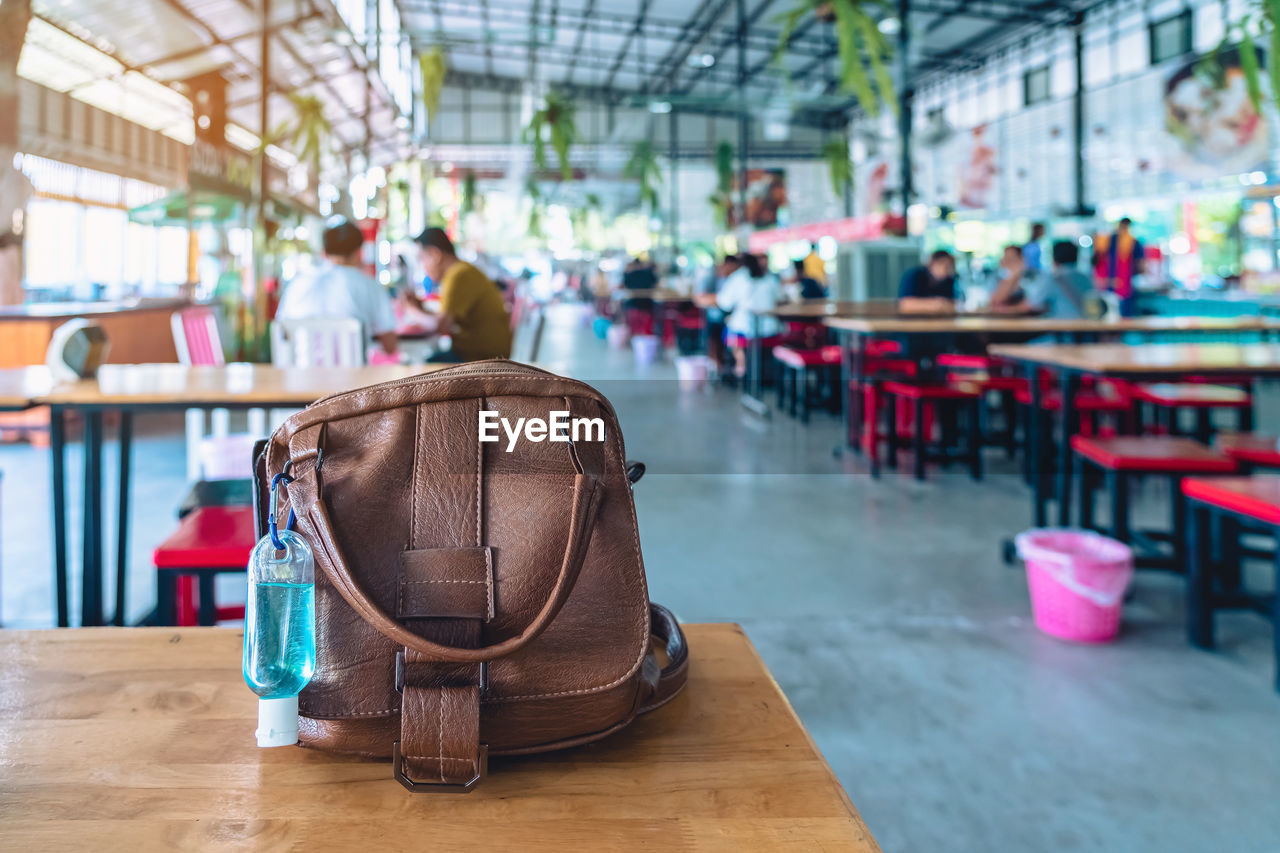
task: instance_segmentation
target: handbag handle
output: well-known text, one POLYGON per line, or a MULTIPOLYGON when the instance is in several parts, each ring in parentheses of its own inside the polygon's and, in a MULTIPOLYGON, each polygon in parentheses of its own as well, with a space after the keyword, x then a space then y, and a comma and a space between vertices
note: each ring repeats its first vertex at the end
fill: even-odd
POLYGON ((315 544, 326 558, 320 564, 341 596, 374 628, 397 644, 422 655, 429 660, 452 663, 473 663, 486 661, 512 653, 533 640, 547 628, 569 597, 582 568, 604 493, 596 477, 580 473, 575 475, 570 525, 566 547, 556 583, 541 610, 520 634, 489 646, 478 648, 459 648, 432 642, 407 629, 370 598, 353 575, 334 535, 330 517, 322 496, 323 489, 320 470, 316 469, 310 477, 300 477, 290 486, 291 500, 296 496, 301 499, 295 506, 299 516, 307 519, 315 534, 315 544))

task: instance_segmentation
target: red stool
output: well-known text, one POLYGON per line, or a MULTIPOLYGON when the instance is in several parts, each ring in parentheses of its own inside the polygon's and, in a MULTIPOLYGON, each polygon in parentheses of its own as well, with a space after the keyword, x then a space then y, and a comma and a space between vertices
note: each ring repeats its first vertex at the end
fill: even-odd
POLYGON ((1252 433, 1231 433, 1217 436, 1215 447, 1222 453, 1237 462, 1243 472, 1249 472, 1256 468, 1280 468, 1280 439, 1275 436, 1252 433))
POLYGON ((1162 383, 1134 386, 1134 398, 1138 401, 1153 406, 1162 417, 1164 430, 1170 434, 1177 434, 1179 412, 1186 409, 1194 410, 1196 416, 1195 439, 1208 443, 1213 437, 1212 412, 1218 409, 1235 409, 1238 413, 1238 428, 1245 433, 1252 429, 1253 417, 1252 413, 1253 401, 1251 393, 1239 388, 1195 382, 1181 383, 1162 383))
POLYGON ((218 573, 245 572, 250 554, 256 542, 253 508, 246 506, 208 506, 197 508, 182 518, 177 529, 154 550, 153 559, 158 572, 160 620, 179 625, 212 625, 220 620, 244 617, 244 607, 217 607, 214 596, 214 579, 218 573))
MULTIPOLYGON (((778 406, 793 416, 798 416, 801 422, 808 422, 811 375, 817 375, 821 385, 834 386, 838 380, 842 359, 842 349, 838 344, 811 349, 799 349, 787 346, 778 346, 773 349, 773 357, 779 368, 778 387, 778 406)), ((833 406, 836 394, 827 393, 827 397, 833 406)))
MULTIPOLYGON (((881 412, 886 399, 880 383, 888 379, 912 379, 918 374, 918 364, 911 360, 869 356, 864 359, 864 380, 850 379, 848 388, 850 411, 848 445, 860 448, 873 457, 878 452, 879 443, 885 436, 881 429, 881 412), (861 418, 854 418, 852 404, 860 394, 861 400, 861 418)), ((905 409, 897 414, 899 427, 910 425, 909 411, 905 409)))
POLYGON ((1185 527, 1185 504, 1177 498, 1184 476, 1234 473, 1237 467, 1234 461, 1190 439, 1168 436, 1126 436, 1099 438, 1076 435, 1071 440, 1080 487, 1080 524, 1087 529, 1094 529, 1094 490, 1097 484, 1094 469, 1103 471, 1111 501, 1111 537, 1127 544, 1143 546, 1147 554, 1135 557, 1135 565, 1147 568, 1167 568, 1181 572, 1185 566, 1181 532, 1185 527), (1130 525, 1130 478, 1136 475, 1166 476, 1171 481, 1173 498, 1171 510, 1172 522, 1170 532, 1134 532, 1130 525), (1173 550, 1172 556, 1164 555, 1154 543, 1169 542, 1173 550))
POLYGON ((1240 531, 1268 534, 1280 544, 1280 475, 1261 475, 1252 477, 1188 478, 1182 482, 1182 491, 1190 518, 1186 530, 1186 549, 1188 556, 1187 618, 1189 641, 1198 648, 1211 649, 1215 644, 1215 615, 1218 610, 1252 610, 1271 619, 1273 627, 1273 654, 1276 662, 1275 687, 1280 692, 1280 594, 1256 594, 1242 588, 1241 554, 1269 557, 1276 566, 1277 579, 1280 583, 1280 546, 1268 554, 1241 548, 1240 531), (1218 527, 1219 554, 1213 554, 1210 531, 1215 521, 1218 527))
MULTIPOLYGON (((914 460, 914 475, 917 480, 924 480, 928 440, 927 410, 941 410, 943 426, 940 451, 933 456, 949 462, 953 420, 948 417, 964 412, 968 421, 965 452, 961 455, 968 461, 971 477, 976 480, 981 479, 981 426, 979 412, 980 395, 976 390, 941 384, 919 384, 896 380, 883 382, 882 388, 888 403, 884 408, 889 420, 886 432, 889 467, 896 468, 899 439, 896 403, 898 399, 909 401, 912 407, 914 426, 913 440, 914 460)), ((879 449, 872 453, 872 475, 879 476, 879 449)))

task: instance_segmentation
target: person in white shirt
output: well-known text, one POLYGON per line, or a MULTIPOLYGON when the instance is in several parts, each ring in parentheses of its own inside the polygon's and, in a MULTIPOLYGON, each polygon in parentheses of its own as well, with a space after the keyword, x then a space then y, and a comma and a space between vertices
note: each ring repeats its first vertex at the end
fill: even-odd
MULTIPOLYGON (((727 314, 725 326, 728 333, 737 337, 737 344, 755 337, 766 338, 778 334, 780 326, 776 318, 762 314, 775 308, 782 300, 781 284, 777 276, 771 273, 760 255, 745 254, 741 257, 743 265, 726 278, 716 298, 716 306, 727 314)), ((740 377, 746 373, 746 352, 744 346, 731 344, 735 361, 735 374, 740 377)))
POLYGON ((326 229, 322 238, 324 259, 321 265, 309 275, 298 278, 286 287, 276 313, 276 319, 295 320, 329 317, 347 317, 359 320, 367 338, 376 339, 386 354, 394 355, 399 347, 391 296, 377 282, 360 270, 363 235, 355 225, 343 221, 326 229))

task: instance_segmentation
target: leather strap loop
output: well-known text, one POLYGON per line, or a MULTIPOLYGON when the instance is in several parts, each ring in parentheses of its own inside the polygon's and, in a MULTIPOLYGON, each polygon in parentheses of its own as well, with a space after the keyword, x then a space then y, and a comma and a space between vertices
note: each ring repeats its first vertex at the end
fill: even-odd
POLYGON ((339 593, 370 625, 397 644, 418 653, 425 659, 443 662, 466 663, 486 661, 512 653, 529 643, 547 628, 569 597, 584 562, 603 494, 596 478, 582 474, 575 475, 570 526, 560 572, 552 591, 542 609, 520 634, 492 645, 471 649, 452 647, 429 641, 407 629, 371 599, 351 572, 334 534, 328 511, 322 496, 323 488, 321 471, 314 471, 300 476, 290 487, 291 500, 297 499, 295 506, 299 516, 306 518, 315 535, 314 545, 325 557, 319 563, 339 593))
POLYGON ((688 648, 684 635, 674 615, 666 608, 651 601, 650 606, 651 634, 652 638, 663 642, 668 660, 666 666, 662 667, 652 685, 652 694, 639 708, 641 714, 654 710, 674 698, 687 683, 689 663, 688 648))

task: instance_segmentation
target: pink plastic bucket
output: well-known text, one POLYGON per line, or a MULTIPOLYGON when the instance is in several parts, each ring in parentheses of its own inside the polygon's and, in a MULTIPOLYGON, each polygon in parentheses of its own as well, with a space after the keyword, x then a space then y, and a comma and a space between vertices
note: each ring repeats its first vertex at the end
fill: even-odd
POLYGON ((1131 549, 1122 543, 1089 531, 1066 529, 1037 529, 1024 532, 1016 538, 1017 553, 1025 562, 1033 614, 1037 627, 1046 634, 1069 641, 1092 643, 1111 641, 1118 634, 1125 592, 1133 576, 1133 559, 1131 549))

